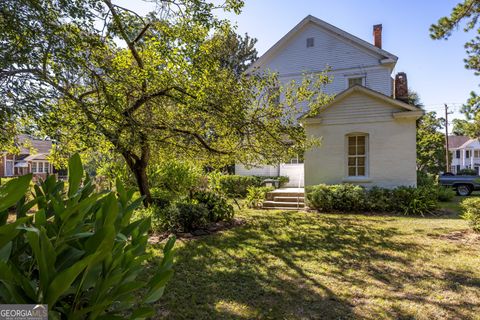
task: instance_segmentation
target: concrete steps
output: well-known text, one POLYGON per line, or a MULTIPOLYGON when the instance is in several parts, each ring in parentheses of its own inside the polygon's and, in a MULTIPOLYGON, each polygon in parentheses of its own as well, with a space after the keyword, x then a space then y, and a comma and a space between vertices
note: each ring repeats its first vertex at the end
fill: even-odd
POLYGON ((271 192, 267 193, 266 197, 266 201, 264 201, 263 206, 264 209, 275 210, 301 210, 305 208, 304 192, 299 192, 297 187, 293 190, 283 189, 278 189, 271 192))

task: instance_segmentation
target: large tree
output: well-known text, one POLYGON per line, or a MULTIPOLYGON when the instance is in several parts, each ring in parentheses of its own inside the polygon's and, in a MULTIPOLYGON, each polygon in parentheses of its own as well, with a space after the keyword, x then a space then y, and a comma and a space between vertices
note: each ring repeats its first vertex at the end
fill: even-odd
MULTIPOLYGON (((59 1, 55 0, 7 0, 1 3, 2 20, 6 28, 0 31, 2 47, 8 51, 2 52, 0 79, 5 85, 1 104, 8 112, 7 117, 21 117, 23 113, 37 115, 43 128, 62 145, 88 149, 108 149, 121 155, 136 178, 139 189, 147 205, 151 200, 146 170, 152 156, 187 157, 211 163, 226 164, 236 161, 247 163, 273 163, 285 159, 317 142, 306 139, 303 129, 296 122, 299 111, 307 105, 313 114, 330 99, 320 88, 329 80, 325 74, 305 77, 301 83, 294 82, 282 85, 275 74, 243 74, 219 53, 230 47, 234 32, 227 21, 220 20, 214 15, 215 5, 205 0, 157 1, 157 11, 143 16, 115 4, 110 0, 59 1)), ((242 4, 240 0, 229 0, 220 8, 238 12, 242 4)))
MULTIPOLYGON (((418 119, 416 124, 417 128, 417 134, 416 138, 417 142, 417 170, 427 173, 436 174, 445 170, 445 137, 440 131, 444 126, 445 120, 437 117, 435 112, 428 112, 419 119, 418 119)), ((424 107, 422 102, 418 93, 410 89, 409 90, 408 98, 405 102, 409 104, 420 108, 424 107)))
POLYGON ((427 173, 433 174, 437 174, 442 171, 445 171, 445 165, 446 161, 445 154, 445 136, 440 130, 444 128, 444 119, 437 117, 435 112, 428 112, 417 121, 417 170, 427 173))
MULTIPOLYGON (((463 32, 469 32, 474 30, 478 34, 465 44, 467 56, 464 60, 466 69, 474 70, 475 75, 480 75, 480 30, 479 26, 480 10, 480 0, 464 0, 453 8, 450 15, 440 18, 437 23, 430 26, 430 36, 434 39, 448 39, 459 26, 463 26, 463 32)), ((466 117, 467 121, 460 124, 462 132, 472 137, 480 137, 480 96, 472 91, 466 103, 462 108, 462 112, 466 117)))

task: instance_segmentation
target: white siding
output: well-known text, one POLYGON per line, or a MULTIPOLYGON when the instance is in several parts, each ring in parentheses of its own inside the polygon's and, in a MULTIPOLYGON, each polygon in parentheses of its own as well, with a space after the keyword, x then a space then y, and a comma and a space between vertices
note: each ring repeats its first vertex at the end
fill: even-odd
POLYGON ((279 170, 278 166, 258 166, 250 168, 247 168, 243 165, 239 163, 235 164, 235 174, 237 175, 248 176, 278 176, 279 170))
POLYGON ((392 112, 399 110, 384 103, 380 104, 378 100, 359 94, 352 94, 326 112, 321 114, 322 122, 318 124, 305 124, 308 136, 322 137, 322 143, 320 147, 308 151, 305 156, 305 185, 313 185, 322 183, 333 184, 353 181, 346 179, 346 135, 353 133, 367 133, 369 138, 368 167, 368 178, 357 183, 367 186, 395 187, 402 185, 416 186, 416 138, 415 119, 396 120, 391 116, 392 112))
POLYGON ((293 187, 297 188, 304 187, 304 164, 281 164, 280 167, 280 175, 289 177, 289 182, 284 186, 287 187, 293 187))
POLYGON ((319 116, 322 120, 322 125, 335 124, 345 124, 363 122, 388 121, 392 120, 392 112, 406 111, 398 107, 390 106, 379 100, 367 97, 363 94, 356 92, 350 95, 341 101, 332 105, 326 110, 322 112, 319 116))
POLYGON ((392 96, 392 82, 391 78, 392 66, 380 65, 380 57, 368 52, 361 48, 338 36, 333 35, 329 32, 313 24, 308 24, 298 32, 296 36, 281 47, 277 53, 267 60, 262 67, 279 73, 279 78, 284 84, 292 80, 301 81, 303 74, 307 72, 319 72, 324 70, 328 65, 331 69, 330 74, 334 80, 326 88, 326 94, 336 94, 346 89, 346 77, 356 75, 365 77, 365 86, 388 96, 392 96), (312 36, 315 40, 315 46, 311 48, 306 48, 306 40, 312 36))
POLYGON ((328 65, 334 69, 344 69, 360 67, 365 67, 379 64, 380 57, 365 50, 351 43, 347 40, 331 33, 311 23, 304 27, 289 41, 281 48, 279 52, 268 61, 263 67, 271 69, 285 75, 307 71, 319 71, 325 69, 328 65), (306 48, 306 38, 314 37, 314 47, 306 48))

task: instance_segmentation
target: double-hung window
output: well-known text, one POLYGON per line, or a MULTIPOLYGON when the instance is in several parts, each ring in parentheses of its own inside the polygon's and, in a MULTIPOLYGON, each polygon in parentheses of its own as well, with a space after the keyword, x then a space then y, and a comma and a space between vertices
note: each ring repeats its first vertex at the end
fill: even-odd
POLYGON ((356 134, 352 135, 347 135, 347 175, 350 177, 364 177, 368 175, 367 171, 368 151, 368 135, 364 134, 356 134))

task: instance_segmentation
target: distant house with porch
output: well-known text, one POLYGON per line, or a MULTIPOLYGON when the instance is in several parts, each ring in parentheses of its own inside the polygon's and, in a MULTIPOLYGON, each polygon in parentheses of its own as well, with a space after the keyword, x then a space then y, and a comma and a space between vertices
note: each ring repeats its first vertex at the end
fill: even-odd
POLYGON ((51 151, 52 147, 52 141, 39 139, 26 135, 20 135, 16 137, 15 142, 20 150, 18 154, 12 154, 4 152, 0 156, 0 177, 12 177, 24 175, 33 172, 34 178, 39 179, 37 178, 45 179, 48 174, 53 173, 54 168, 47 158, 51 151))
POLYGON ((455 174, 464 169, 472 169, 476 171, 478 176, 480 169, 480 142, 478 138, 473 139, 466 136, 449 136, 449 141, 448 145, 449 149, 452 155, 450 171, 455 174))

